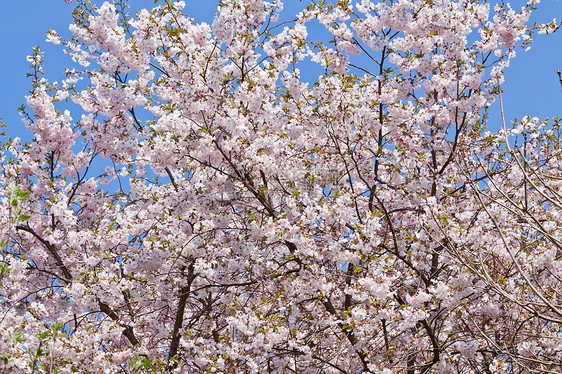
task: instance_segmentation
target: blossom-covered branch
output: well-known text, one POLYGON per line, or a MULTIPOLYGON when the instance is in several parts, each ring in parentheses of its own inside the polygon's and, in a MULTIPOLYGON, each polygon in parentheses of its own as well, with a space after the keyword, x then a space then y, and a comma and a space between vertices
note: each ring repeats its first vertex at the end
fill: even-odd
POLYGON ((124 1, 99 5, 80 1, 75 10, 70 40, 49 29, 47 38, 71 58, 64 81, 52 82, 43 77, 43 54, 37 47, 29 58, 32 90, 20 114, 34 141, 9 140, 2 147, 0 222, 0 315, 2 368, 11 372, 69 372, 326 373, 552 373, 561 371, 561 241, 560 142, 558 121, 528 119, 495 133, 487 132, 487 110, 500 94, 503 73, 518 50, 531 44, 533 33, 556 30, 556 25, 526 26, 537 0, 518 9, 477 0, 441 1, 367 1, 309 2, 298 14, 286 16, 280 0, 222 0, 212 24, 194 22, 183 2, 164 1, 129 18, 124 1))

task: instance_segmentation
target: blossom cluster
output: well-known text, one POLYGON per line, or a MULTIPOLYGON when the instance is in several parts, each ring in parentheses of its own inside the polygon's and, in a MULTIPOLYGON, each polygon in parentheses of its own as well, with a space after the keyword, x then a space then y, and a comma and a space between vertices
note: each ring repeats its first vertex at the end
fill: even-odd
POLYGON ((50 29, 46 40, 61 46, 74 62, 62 82, 51 83, 42 76, 42 53, 37 49, 29 59, 33 84, 22 119, 35 138, 25 145, 18 138, 3 145, 0 181, 0 330, 0 369, 12 372, 108 373, 163 372, 190 373, 484 373, 555 372, 561 370, 562 278, 562 172, 559 124, 529 118, 497 133, 486 132, 487 109, 500 94, 504 70, 519 49, 528 47, 535 29, 526 25, 537 0, 517 10, 476 0, 413 0, 312 2, 290 22, 280 22, 284 5, 278 0, 222 0, 212 24, 194 22, 182 1, 165 1, 128 18, 124 2, 78 5, 69 41, 50 29), (312 62, 324 72, 316 78, 302 72, 312 62), (324 27, 322 36, 310 32, 311 25, 324 27))

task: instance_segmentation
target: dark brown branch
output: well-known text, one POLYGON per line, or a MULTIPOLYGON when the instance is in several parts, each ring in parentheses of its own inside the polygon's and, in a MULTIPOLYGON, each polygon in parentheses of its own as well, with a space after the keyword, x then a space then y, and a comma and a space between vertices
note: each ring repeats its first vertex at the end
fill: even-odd
POLYGON ((39 235, 30 227, 27 225, 18 225, 15 229, 20 230, 27 232, 31 234, 44 245, 49 252, 54 258, 57 265, 63 273, 65 278, 63 280, 69 285, 72 281, 72 276, 68 269, 65 265, 57 251, 55 247, 48 241, 44 239, 39 235))
POLYGON ((143 131, 143 127, 139 120, 137 118, 134 109, 130 109, 129 112, 132 115, 134 123, 134 126, 137 131, 141 132, 143 131))
MULTIPOLYGON (((386 325, 386 319, 381 319, 381 321, 384 337, 385 347, 387 354, 390 348, 388 336, 388 333, 386 325)), ((392 359, 389 359, 389 361, 392 365, 392 359)))
POLYGON ((242 173, 234 164, 231 159, 219 145, 215 140, 214 142, 216 147, 227 162, 233 170, 237 177, 243 184, 254 196, 262 205, 266 210, 269 216, 273 217, 277 216, 276 215, 275 211, 271 205, 269 200, 264 193, 261 193, 254 188, 253 181, 250 174, 246 172, 242 173))
MULTIPOLYGON (((348 374, 348 372, 336 365, 316 355, 315 355, 310 356, 314 359, 319 361, 335 369, 341 373, 348 374)), ((276 356, 291 354, 299 356, 304 355, 306 354, 296 349, 277 348, 273 348, 283 352, 281 353, 276 356)))
MULTIPOLYGON (((355 265, 351 263, 348 263, 347 267, 346 278, 345 282, 348 287, 352 284, 351 283, 353 276, 355 268, 355 265)), ((349 310, 351 308, 352 304, 352 297, 350 293, 346 293, 345 296, 344 304, 344 308, 345 310, 349 310)))
POLYGON ((415 365, 416 357, 415 353, 412 353, 408 355, 407 362, 407 369, 406 373, 409 374, 415 374, 415 365))
MULTIPOLYGON (((181 337, 180 331, 183 325, 185 309, 187 301, 190 291, 191 285, 196 276, 194 273, 194 263, 192 262, 188 267, 188 273, 187 284, 181 288, 174 324, 170 346, 169 350, 168 361, 176 357, 181 337)), ((177 360, 170 365, 170 361, 168 364, 170 369, 174 369, 177 365, 177 360)))
POLYGON ((178 187, 172 174, 169 168, 167 167, 165 167, 165 171, 166 171, 170 179, 175 191, 178 192, 178 187))
POLYGON ((167 72, 161 68, 156 65, 152 63, 149 63, 149 65, 156 69, 165 75, 169 78, 172 76, 167 72))
POLYGON ((77 181, 74 185, 67 201, 67 205, 70 206, 75 195, 78 189, 82 184, 91 166, 93 161, 97 154, 95 152, 91 157, 88 164, 85 169, 83 175, 80 177, 79 173, 77 171, 77 181))
POLYGON ((426 331, 430 340, 432 344, 433 356, 432 360, 425 364, 422 369, 421 374, 425 373, 435 364, 440 361, 440 356, 441 348, 433 330, 429 323, 425 319, 420 322, 426 331))
MULTIPOLYGON (((349 325, 345 325, 341 322, 337 324, 341 329, 344 334, 353 347, 356 347, 358 340, 354 333, 349 325)), ((337 317, 337 312, 333 305, 328 297, 323 299, 322 303, 328 312, 332 315, 337 317)), ((358 348, 355 348, 355 351, 360 359, 362 363, 365 372, 370 372, 367 364, 366 353, 358 348)))
MULTIPOLYGON (((437 174, 442 174, 453 159, 455 155, 457 147, 458 147, 458 138, 460 133, 464 127, 466 123, 467 115, 466 111, 463 115, 463 117, 462 121, 460 125, 456 125, 456 130, 452 148, 447 159, 444 163, 441 168, 438 172, 437 174)), ((457 118, 455 118, 455 121, 457 121, 457 118)))
POLYGON ((134 310, 133 310, 129 299, 129 295, 124 291, 122 291, 122 294, 124 299, 130 316, 133 321, 134 321, 135 315, 134 310))
POLYGON ((341 373, 348 374, 348 372, 336 365, 328 361, 323 359, 320 357, 316 355, 312 355, 312 358, 317 360, 337 370, 341 373))
MULTIPOLYGON (((114 321, 119 322, 119 317, 115 311, 106 303, 98 300, 98 304, 101 312, 105 314, 114 321)), ((124 328, 123 333, 125 336, 134 347, 140 344, 134 333, 133 329, 131 326, 123 324, 119 325, 124 328)))

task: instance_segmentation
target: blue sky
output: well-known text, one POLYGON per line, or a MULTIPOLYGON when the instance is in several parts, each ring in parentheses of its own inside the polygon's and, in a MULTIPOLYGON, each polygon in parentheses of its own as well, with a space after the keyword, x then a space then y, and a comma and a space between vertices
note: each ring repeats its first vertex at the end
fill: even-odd
MULTIPOLYGON (((2 54, 0 61, 0 115, 8 127, 7 132, 10 137, 18 136, 29 139, 30 135, 24 128, 16 109, 25 102, 25 96, 30 90, 30 80, 25 76, 28 69, 27 55, 31 55, 31 47, 38 44, 45 53, 45 76, 51 80, 60 79, 65 66, 70 66, 71 60, 63 54, 60 47, 45 42, 45 33, 50 27, 65 36, 69 35, 68 26, 72 21, 71 11, 74 7, 63 0, 0 0, 0 43, 2 54)), ((556 71, 562 68, 562 30, 550 36, 537 35, 530 51, 518 55, 507 72, 503 100, 507 119, 520 118, 525 115, 544 117, 562 116, 562 91, 556 71)), ((219 0, 187 0, 187 11, 197 21, 211 22, 219 0)), ((562 0, 543 0, 532 21, 544 22, 555 17, 562 19, 562 0)), ((490 129, 499 128, 499 105, 495 105, 491 110, 490 129)), ((305 5, 307 1, 286 0, 287 13, 305 5)), ((153 0, 132 0, 135 6, 153 6, 153 0)), ((511 1, 514 7, 521 6, 522 0, 511 1)), ((284 18, 290 18, 290 14, 284 14, 284 18)))

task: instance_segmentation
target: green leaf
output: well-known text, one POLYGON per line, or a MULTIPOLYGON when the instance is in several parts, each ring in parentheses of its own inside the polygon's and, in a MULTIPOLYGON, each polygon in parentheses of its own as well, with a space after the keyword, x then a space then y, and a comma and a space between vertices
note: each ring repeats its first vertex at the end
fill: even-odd
POLYGON ((144 356, 139 356, 135 353, 133 358, 127 360, 127 365, 132 368, 135 369, 141 368, 146 369, 151 369, 152 367, 153 359, 150 359, 144 356))
POLYGON ((12 346, 13 346, 17 343, 21 343, 25 340, 23 337, 21 332, 16 327, 10 335, 10 341, 12 346))
POLYGON ((54 331, 61 331, 64 326, 64 324, 59 322, 55 322, 51 325, 51 329, 54 331))
POLYGON ((20 214, 19 217, 18 217, 20 221, 27 221, 30 217, 30 215, 24 214, 20 214))
POLYGON ((8 357, 11 357, 7 354, 3 353, 1 354, 4 364, 4 365, 8 365, 9 363, 13 361, 13 360, 8 357))
POLYGON ((8 265, 4 264, 0 264, 0 276, 6 276, 8 275, 11 268, 8 265))

